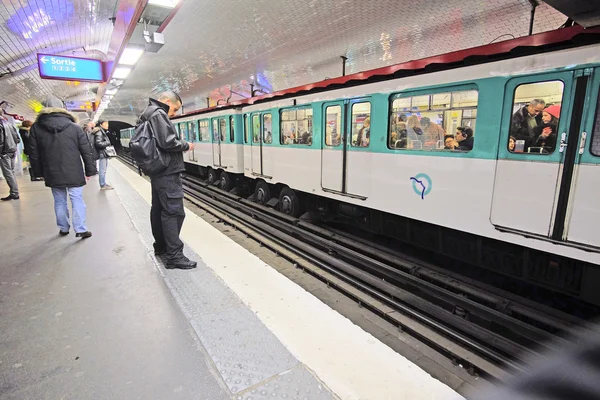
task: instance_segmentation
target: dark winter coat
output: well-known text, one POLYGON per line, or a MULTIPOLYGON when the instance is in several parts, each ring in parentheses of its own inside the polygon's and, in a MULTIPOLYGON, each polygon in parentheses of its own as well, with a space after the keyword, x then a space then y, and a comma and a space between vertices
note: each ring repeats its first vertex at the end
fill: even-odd
POLYGON ((177 173, 185 171, 185 167, 182 153, 189 149, 189 144, 181 139, 175 127, 171 122, 168 116, 169 106, 150 97, 148 106, 140 117, 139 123, 148 121, 152 128, 158 148, 168 160, 168 164, 166 169, 150 178, 177 173))
POLYGON ((535 147, 544 147, 547 152, 552 153, 554 150, 556 145, 557 139, 558 118, 552 116, 551 122, 547 123, 543 123, 534 129, 535 135, 535 140, 532 146, 535 147), (551 128, 552 132, 549 136, 545 138, 541 136, 543 131, 546 127, 551 128))
MULTIPOLYGON (((525 140, 525 149, 533 145, 535 139, 534 135, 530 134, 527 119, 529 114, 526 106, 525 106, 513 114, 511 122, 511 126, 510 135, 516 138, 516 140, 525 140)), ((542 113, 540 113, 535 117, 538 127, 543 124, 542 117, 542 113)))
POLYGON ((9 155, 7 156, 13 157, 17 150, 17 146, 20 141, 16 128, 0 118, 0 156, 9 155))
POLYGON ((97 150, 95 146, 95 135, 91 132, 93 131, 86 131, 84 128, 84 131, 88 139, 90 146, 92 154, 92 156, 94 160, 98 160, 99 159, 99 155, 97 150))
POLYGON ((93 130, 94 140, 94 146, 100 159, 109 158, 106 152, 106 147, 111 146, 110 140, 105 131, 100 127, 98 127, 93 130))
POLYGON ((26 155, 28 155, 29 132, 29 129, 19 129, 19 133, 23 144, 23 153, 26 155))
POLYGON ((460 142, 458 142, 458 146, 457 150, 465 151, 469 151, 473 149, 474 143, 474 136, 470 136, 472 137, 469 137, 460 142))
POLYGON ((94 176, 97 171, 88 139, 80 126, 76 124, 76 119, 72 114, 61 108, 43 108, 30 130, 29 147, 29 157, 34 176, 38 177, 43 176, 47 187, 79 187, 86 184, 85 176, 94 176))

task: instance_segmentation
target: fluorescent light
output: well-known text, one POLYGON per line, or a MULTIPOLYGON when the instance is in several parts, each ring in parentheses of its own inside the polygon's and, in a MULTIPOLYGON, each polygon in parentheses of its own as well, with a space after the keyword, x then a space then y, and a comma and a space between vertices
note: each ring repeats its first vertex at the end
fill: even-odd
POLYGON ((149 4, 167 8, 174 8, 180 0, 149 0, 148 3, 149 4))
POLYGON ((117 78, 118 79, 124 79, 128 76, 131 71, 131 68, 127 67, 116 67, 113 73, 113 77, 117 78))
POLYGON ((132 47, 126 47, 123 52, 119 60, 118 64, 125 65, 135 65, 140 58, 144 54, 144 49, 140 48, 132 47))

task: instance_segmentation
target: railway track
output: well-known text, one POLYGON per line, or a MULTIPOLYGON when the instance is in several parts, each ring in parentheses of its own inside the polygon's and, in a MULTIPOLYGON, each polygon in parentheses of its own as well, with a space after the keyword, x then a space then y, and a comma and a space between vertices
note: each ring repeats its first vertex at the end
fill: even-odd
MULTIPOLYGON (((183 177, 185 197, 191 202, 251 237, 351 298, 469 370, 492 380, 504 380, 507 374, 526 371, 526 362, 530 357, 554 352, 565 340, 559 335, 584 325, 583 321, 472 280, 455 275, 410 257, 340 231, 288 216, 239 196, 225 192, 193 176, 187 175, 183 177)), ((123 160, 131 164, 131 159, 123 160)))

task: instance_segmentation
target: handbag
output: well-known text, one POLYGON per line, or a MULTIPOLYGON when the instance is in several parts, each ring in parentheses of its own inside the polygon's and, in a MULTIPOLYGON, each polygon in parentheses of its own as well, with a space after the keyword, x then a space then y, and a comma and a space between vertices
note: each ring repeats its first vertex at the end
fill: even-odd
POLYGON ((109 145, 104 150, 106 154, 109 158, 112 158, 117 156, 117 153, 114 147, 115 146, 109 145))

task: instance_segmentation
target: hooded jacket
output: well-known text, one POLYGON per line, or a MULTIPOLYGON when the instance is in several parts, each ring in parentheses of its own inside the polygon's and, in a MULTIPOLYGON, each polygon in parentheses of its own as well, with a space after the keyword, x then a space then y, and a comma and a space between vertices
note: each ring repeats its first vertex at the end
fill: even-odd
POLYGON ((79 187, 85 185, 86 181, 85 176, 93 176, 97 173, 88 139, 80 126, 76 124, 77 120, 73 115, 61 108, 43 108, 30 130, 29 147, 29 155, 31 166, 35 177, 43 176, 47 187, 79 187), (85 170, 85 175, 82 166, 82 158, 85 170))
POLYGON ((13 157, 17 150, 17 146, 20 141, 16 128, 0 118, 0 156, 6 156, 13 157))
POLYGON ((148 106, 139 118, 139 124, 148 121, 152 128, 158 148, 166 157, 169 161, 166 169, 155 175, 151 176, 151 178, 168 175, 185 171, 185 167, 182 153, 189 149, 189 144, 181 139, 174 126, 168 116, 169 106, 157 100, 150 98, 148 106))

